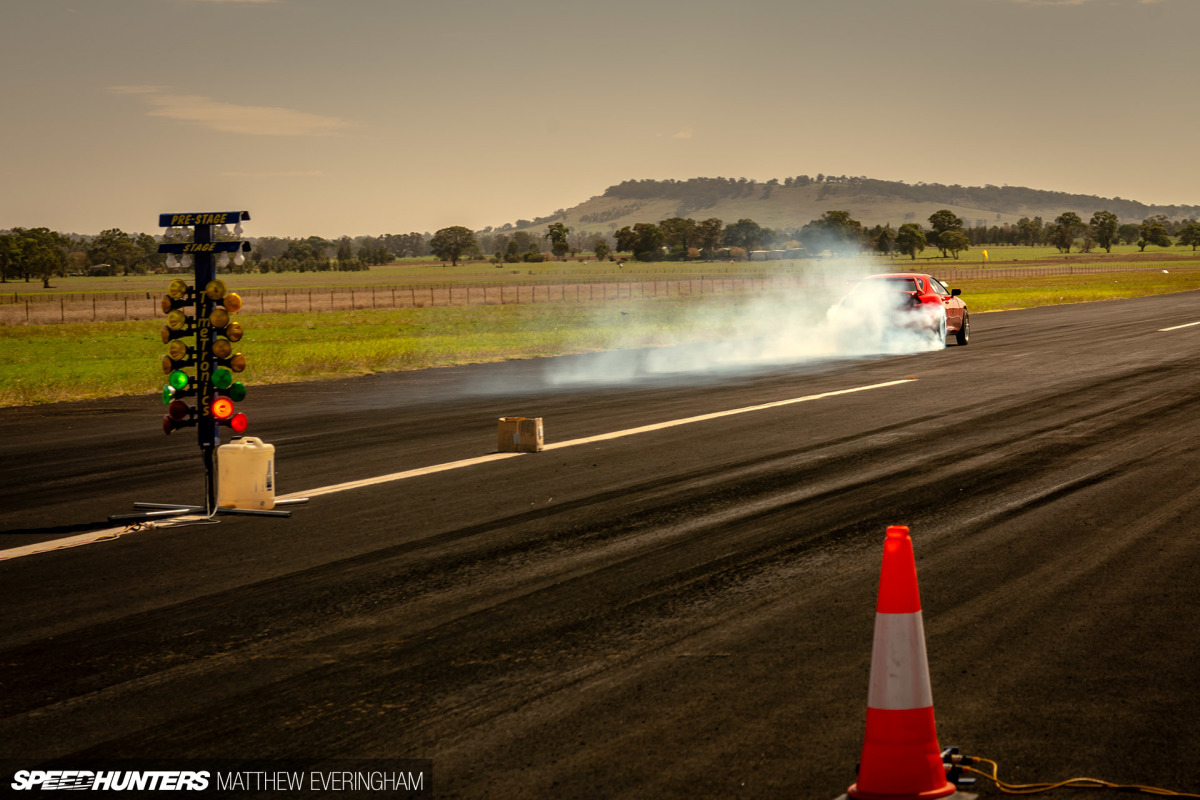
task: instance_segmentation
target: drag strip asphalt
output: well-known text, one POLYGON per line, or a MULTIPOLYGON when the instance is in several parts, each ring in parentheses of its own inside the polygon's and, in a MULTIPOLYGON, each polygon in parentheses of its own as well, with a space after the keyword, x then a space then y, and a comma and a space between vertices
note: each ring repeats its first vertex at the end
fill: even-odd
MULTIPOLYGON (((743 408, 717 412, 681 419, 657 423, 627 430, 616 431, 580 439, 550 444, 543 449, 551 450, 630 436, 698 422, 704 422, 730 416, 875 389, 900 385, 914 379, 901 380, 828 392, 743 408)), ((395 473, 278 496, 277 501, 305 501, 317 497, 450 470, 463 468, 519 456, 521 452, 499 452, 483 456, 395 473)), ((0 561, 70 547, 110 540, 138 526, 122 525, 117 527, 0 551, 0 561)), ((166 522, 193 523, 209 519, 208 515, 191 515, 171 516, 166 522)))
MULTIPOLYGON (((1200 701, 1192 689, 1200 644, 1200 535, 1200 294, 1186 294, 972 316, 972 344, 923 354, 723 368, 704 375, 645 373, 623 383, 552 383, 550 373, 589 374, 599 355, 523 361, 299 385, 254 387, 244 406, 255 434, 276 445, 280 495, 313 494, 289 519, 222 517, 204 524, 160 524, 95 545, 0 561, 0 756, 33 762, 54 758, 431 759, 437 797, 837 797, 852 781, 861 748, 883 532, 890 523, 912 529, 940 742, 1001 762, 1001 778, 1034 782, 1082 775, 1197 792, 1200 701), (497 417, 543 417, 548 448, 518 457, 495 453, 497 417)), ((195 438, 162 436, 153 397, 0 410, 0 550, 52 547, 113 528, 106 518, 140 501, 197 503, 204 485, 195 438)))

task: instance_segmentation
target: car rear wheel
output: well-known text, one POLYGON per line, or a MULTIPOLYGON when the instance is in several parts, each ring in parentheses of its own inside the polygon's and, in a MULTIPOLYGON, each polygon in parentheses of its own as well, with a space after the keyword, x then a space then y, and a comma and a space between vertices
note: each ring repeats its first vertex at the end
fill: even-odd
POLYGON ((962 322, 960 327, 955 333, 956 344, 960 346, 964 346, 968 344, 970 339, 970 330, 969 315, 964 309, 962 322))
POLYGON ((935 338, 935 343, 940 346, 944 346, 947 338, 947 320, 945 312, 942 311, 937 322, 935 327, 931 329, 930 333, 935 338))

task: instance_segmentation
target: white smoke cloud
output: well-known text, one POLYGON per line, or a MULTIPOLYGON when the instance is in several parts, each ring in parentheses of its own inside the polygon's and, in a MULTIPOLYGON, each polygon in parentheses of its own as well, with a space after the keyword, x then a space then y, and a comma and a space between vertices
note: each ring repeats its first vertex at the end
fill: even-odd
MULTIPOLYGON (((729 296, 714 295, 711 302, 697 304, 665 345, 647 349, 636 341, 614 341, 607 352, 582 359, 555 360, 546 366, 546 383, 559 386, 583 383, 623 383, 649 378, 723 372, 751 367, 810 363, 823 360, 921 353, 945 348, 943 309, 912 309, 908 295, 874 281, 859 285, 861 279, 875 270, 855 259, 836 259, 822 272, 806 274, 795 288, 770 293, 741 295, 732 303, 729 296)), ((661 301, 641 301, 629 307, 629 315, 653 315, 662 313, 661 301)))

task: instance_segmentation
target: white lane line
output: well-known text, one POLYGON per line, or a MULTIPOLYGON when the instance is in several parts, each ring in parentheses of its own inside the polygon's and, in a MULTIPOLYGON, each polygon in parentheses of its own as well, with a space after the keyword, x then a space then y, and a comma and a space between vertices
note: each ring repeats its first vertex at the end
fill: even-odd
POLYGON ((1200 325, 1200 321, 1180 325, 1161 329, 1158 330, 1158 332, 1167 332, 1200 325))
MULTIPOLYGON (((544 451, 595 443, 679 426, 833 397, 910 383, 917 379, 910 378, 805 396, 674 420, 546 445, 544 451)), ((317 488, 278 496, 277 500, 317 497, 491 462, 526 455, 527 453, 504 452, 487 455, 317 488)), ((125 533, 137 532, 140 528, 136 525, 101 530, 0 551, 0 561, 59 549, 115 539, 125 533)), ((203 516, 175 517, 157 524, 165 527, 175 523, 187 523, 202 520, 203 516)))
MULTIPOLYGON (((558 449, 614 439, 704 421, 831 397, 898 385, 911 382, 914 378, 899 380, 778 401, 742 408, 706 414, 545 445, 543 451, 558 449)), ((279 500, 314 497, 406 479, 528 454, 524 453, 504 452, 438 465, 410 470, 279 496, 279 500)))
POLYGON ((544 450, 549 450, 603 441, 704 421, 779 407, 831 397, 898 385, 913 382, 915 377, 894 381, 778 401, 747 407, 674 420, 600 435, 545 445, 544 450))
POLYGON ((310 498, 426 475, 524 455, 524 453, 512 452, 503 452, 452 462, 343 483, 318 488, 304 492, 299 492, 278 496, 278 500, 310 498))
POLYGON ((105 530, 95 531, 74 536, 50 540, 20 547, 0 551, 0 561, 26 556, 48 551, 67 548, 104 541, 110 541, 118 538, 126 528, 122 527, 105 530))

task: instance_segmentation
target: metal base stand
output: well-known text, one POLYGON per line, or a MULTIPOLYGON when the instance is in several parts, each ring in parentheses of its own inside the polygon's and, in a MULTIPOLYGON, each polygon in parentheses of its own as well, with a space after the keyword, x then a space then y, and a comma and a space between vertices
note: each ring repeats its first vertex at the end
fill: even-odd
MULTIPOLYGON (((199 506, 135 502, 133 507, 147 510, 140 513, 112 515, 108 518, 110 522, 137 522, 190 514, 200 514, 209 517, 216 515, 229 515, 275 517, 286 518, 292 516, 289 510, 261 509, 245 509, 233 507, 217 507, 217 487, 214 451, 214 447, 203 447, 202 452, 205 469, 205 484, 206 506, 199 506)), ((275 507, 304 504, 308 502, 308 497, 274 501, 275 507)))
MULTIPOLYGON (((146 521, 190 514, 199 514, 208 516, 223 515, 254 516, 287 518, 291 516, 291 511, 274 509, 244 509, 235 507, 208 509, 203 506, 189 506, 185 505, 135 502, 134 508, 147 510, 138 513, 111 515, 107 518, 111 522, 146 521)), ((275 506, 296 505, 307 503, 309 498, 297 498, 276 501, 275 506)))

